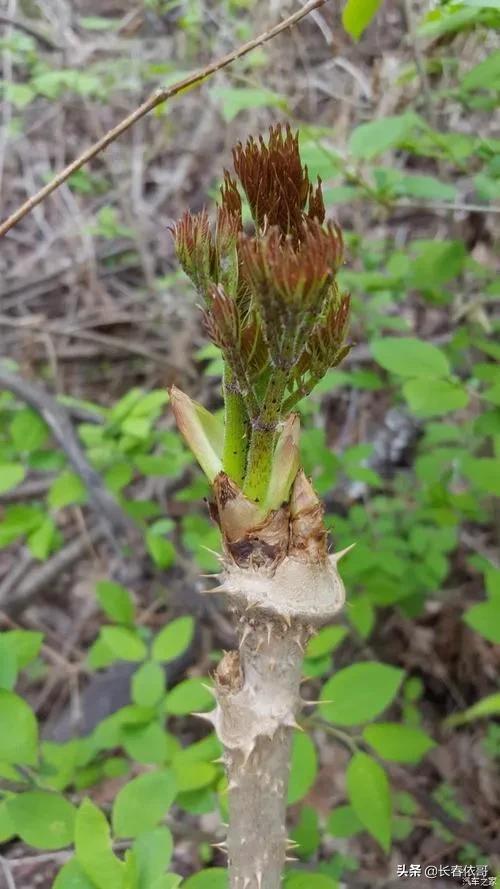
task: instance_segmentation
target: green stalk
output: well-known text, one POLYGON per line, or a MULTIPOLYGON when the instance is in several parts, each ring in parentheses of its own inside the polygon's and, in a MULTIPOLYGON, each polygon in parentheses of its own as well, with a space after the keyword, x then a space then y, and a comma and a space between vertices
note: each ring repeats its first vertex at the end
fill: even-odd
POLYGON ((223 469, 237 485, 242 486, 245 473, 247 441, 247 424, 246 413, 242 396, 236 389, 234 385, 234 377, 230 368, 225 364, 223 382, 223 387, 225 410, 225 424, 223 458, 223 469))
POLYGON ((272 461, 276 439, 276 431, 287 380, 287 373, 282 370, 276 370, 271 376, 266 392, 263 408, 257 419, 253 423, 250 445, 248 453, 247 469, 242 493, 259 504, 265 501, 271 473, 272 461))

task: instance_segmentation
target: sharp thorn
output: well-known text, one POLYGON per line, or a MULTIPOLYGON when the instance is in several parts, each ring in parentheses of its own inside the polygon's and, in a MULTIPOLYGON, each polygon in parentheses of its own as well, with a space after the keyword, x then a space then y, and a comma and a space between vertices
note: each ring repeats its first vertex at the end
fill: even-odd
POLYGON ((318 705, 326 703, 334 703, 330 701, 302 699, 301 697, 301 703, 303 707, 312 706, 312 707, 318 705))
POLYGON ((191 715, 202 719, 209 722, 213 725, 215 724, 214 715, 214 711, 207 712, 209 713, 203 712, 192 712, 191 715))
POLYGON ((202 548, 208 552, 215 557, 219 561, 223 562, 223 557, 218 553, 212 549, 202 544, 199 544, 201 548, 202 548))
POLYGON ((247 624, 244 628, 239 645, 239 646, 240 651, 247 637, 251 634, 252 630, 247 624))
POLYGON ((333 553, 333 554, 329 556, 330 561, 335 565, 357 544, 355 542, 337 553, 333 553))

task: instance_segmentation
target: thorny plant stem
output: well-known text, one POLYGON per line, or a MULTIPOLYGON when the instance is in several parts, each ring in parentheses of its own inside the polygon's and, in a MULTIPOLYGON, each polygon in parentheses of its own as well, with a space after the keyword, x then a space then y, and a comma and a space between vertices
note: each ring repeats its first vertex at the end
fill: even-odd
MULTIPOLYGON (((285 821, 293 725, 282 724, 272 737, 261 736, 247 759, 241 751, 226 749, 226 762, 229 781, 229 827, 227 839, 231 889, 280 889, 287 849, 287 839, 285 821)), ((270 642, 264 641, 257 652, 253 635, 241 645, 240 656, 246 686, 251 693, 252 710, 249 714, 249 727, 256 720, 264 718, 284 701, 289 701, 291 723, 300 703, 299 690, 302 662, 302 653, 293 637, 295 631, 290 630, 281 635, 272 635, 270 642)), ((232 708, 238 709, 238 695, 228 694, 220 705, 230 716, 232 708)))
POLYGON ((294 25, 314 10, 323 6, 329 0, 311 0, 307 4, 269 30, 264 32, 241 46, 169 87, 155 90, 150 97, 117 125, 106 132, 104 136, 84 151, 81 155, 68 165, 41 189, 24 203, 0 225, 0 237, 5 234, 27 214, 66 181, 69 177, 102 151, 111 143, 152 110, 169 99, 199 85, 209 77, 294 25))
POLYGON ((232 388, 233 380, 233 374, 230 368, 226 365, 224 371, 224 378, 223 382, 225 413, 224 426, 224 441, 223 464, 226 472, 238 485, 242 485, 245 472, 247 437, 247 421, 244 403, 241 394, 232 388))

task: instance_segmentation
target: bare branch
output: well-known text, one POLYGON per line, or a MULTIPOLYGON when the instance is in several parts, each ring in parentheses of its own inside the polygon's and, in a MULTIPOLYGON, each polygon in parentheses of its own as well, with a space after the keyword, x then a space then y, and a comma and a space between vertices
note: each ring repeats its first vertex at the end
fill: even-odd
POLYGON ((0 225, 0 237, 5 234, 37 205, 53 192, 73 174, 98 154, 152 110, 172 97, 196 86, 218 71, 272 39, 280 33, 293 26, 312 11, 324 5, 328 0, 312 0, 278 24, 205 67, 194 72, 190 75, 167 88, 161 88, 153 92, 150 97, 134 111, 87 149, 76 159, 68 165, 40 190, 23 204, 0 225))

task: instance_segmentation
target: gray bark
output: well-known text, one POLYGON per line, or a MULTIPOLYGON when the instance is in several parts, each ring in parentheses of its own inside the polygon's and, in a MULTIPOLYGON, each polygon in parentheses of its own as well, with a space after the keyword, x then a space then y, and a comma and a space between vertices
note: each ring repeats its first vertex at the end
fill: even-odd
POLYGON ((292 732, 300 706, 299 688, 302 662, 302 646, 307 632, 294 625, 289 628, 273 620, 252 627, 245 623, 243 643, 239 655, 233 651, 224 658, 217 672, 217 695, 216 728, 225 748, 225 760, 229 783, 230 823, 227 840, 231 889, 279 889, 285 861, 287 844, 285 821, 292 732))

